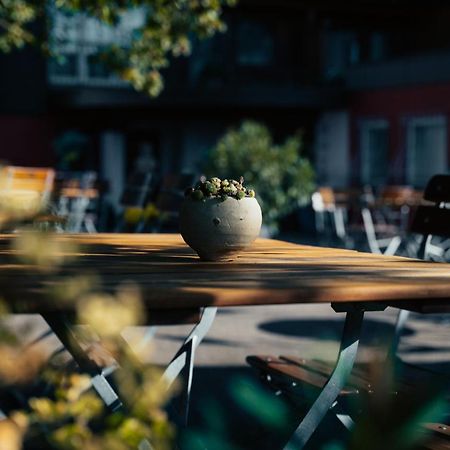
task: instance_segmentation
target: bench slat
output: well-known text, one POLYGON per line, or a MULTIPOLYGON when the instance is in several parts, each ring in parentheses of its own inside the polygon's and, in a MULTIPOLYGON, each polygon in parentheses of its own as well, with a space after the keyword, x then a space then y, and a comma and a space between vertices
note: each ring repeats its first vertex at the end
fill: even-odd
MULTIPOLYGON (((306 383, 320 389, 324 386, 328 379, 328 377, 314 371, 309 370, 307 367, 302 367, 276 357, 268 355, 257 355, 253 356, 248 356, 247 361, 251 366, 261 371, 270 375, 274 375, 284 377, 290 382, 294 381, 301 383, 306 383)), ((341 395, 357 394, 358 392, 355 388, 347 387, 341 391, 341 395)))
MULTIPOLYGON (((327 378, 330 376, 334 368, 333 364, 322 361, 316 360, 309 360, 291 356, 281 355, 280 359, 298 366, 305 368, 307 368, 312 371, 319 373, 327 378)), ((355 367, 351 374, 349 376, 347 381, 348 385, 352 386, 358 390, 363 390, 367 392, 371 392, 372 388, 371 382, 365 377, 361 375, 364 372, 355 367)))

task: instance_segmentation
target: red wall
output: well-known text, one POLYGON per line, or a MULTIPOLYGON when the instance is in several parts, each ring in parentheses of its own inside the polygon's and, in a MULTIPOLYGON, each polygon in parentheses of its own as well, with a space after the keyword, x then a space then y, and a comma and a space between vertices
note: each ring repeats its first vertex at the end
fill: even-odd
MULTIPOLYGON (((394 88, 355 92, 351 94, 350 100, 351 128, 351 146, 352 160, 356 162, 359 148, 358 137, 358 121, 362 119, 373 118, 385 119, 389 121, 390 127, 390 155, 392 161, 403 156, 405 148, 405 119, 415 116, 434 115, 443 115, 447 117, 447 122, 450 115, 450 83, 435 85, 427 85, 403 88, 394 88)), ((450 162, 450 133, 448 133, 448 153, 450 162)))
POLYGON ((47 117, 19 116, 0 116, 0 160, 14 165, 35 166, 52 166, 54 162, 53 152, 51 146, 53 135, 51 120, 47 117))

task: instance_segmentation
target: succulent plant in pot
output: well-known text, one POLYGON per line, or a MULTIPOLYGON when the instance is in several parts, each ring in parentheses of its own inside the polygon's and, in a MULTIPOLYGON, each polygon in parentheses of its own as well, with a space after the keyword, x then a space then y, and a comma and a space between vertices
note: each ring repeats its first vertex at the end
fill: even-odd
POLYGON ((203 177, 195 186, 186 190, 185 197, 180 213, 180 232, 186 243, 197 252, 201 259, 210 261, 231 260, 241 251, 251 244, 259 234, 262 222, 262 213, 254 191, 245 187, 243 177, 239 180, 214 178, 207 179, 203 177))

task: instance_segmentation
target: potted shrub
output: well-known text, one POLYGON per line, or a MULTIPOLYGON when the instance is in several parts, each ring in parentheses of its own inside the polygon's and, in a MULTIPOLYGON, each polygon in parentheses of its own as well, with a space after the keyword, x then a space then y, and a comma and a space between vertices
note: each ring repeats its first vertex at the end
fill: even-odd
POLYGON ((186 196, 180 212, 180 231, 187 244, 197 252, 201 259, 211 261, 228 260, 233 258, 239 252, 251 244, 260 233, 262 218, 261 209, 255 197, 255 191, 245 188, 243 177, 238 181, 214 177, 209 179, 204 178, 194 187, 186 190, 186 196))
POLYGON ((283 144, 275 144, 269 131, 264 125, 253 121, 244 121, 239 129, 232 129, 225 134, 211 151, 205 169, 206 175, 213 174, 220 177, 235 173, 242 174, 247 184, 257 191, 264 218, 264 223, 268 230, 268 234, 274 234, 278 231, 279 220, 297 208, 305 205, 309 202, 315 187, 314 179, 315 175, 311 164, 308 159, 301 155, 303 144, 300 135, 289 137, 283 144))

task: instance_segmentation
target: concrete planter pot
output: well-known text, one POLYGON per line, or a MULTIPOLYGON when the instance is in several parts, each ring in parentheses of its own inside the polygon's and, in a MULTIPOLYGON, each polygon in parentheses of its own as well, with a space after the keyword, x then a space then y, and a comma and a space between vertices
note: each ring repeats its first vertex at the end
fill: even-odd
POLYGON ((212 261, 232 260, 241 251, 250 245, 259 235, 262 222, 262 215, 260 206, 255 198, 246 197, 239 200, 229 197, 224 201, 214 197, 199 201, 186 198, 182 206, 180 214, 180 231, 183 238, 188 245, 197 252, 201 260, 212 261))

